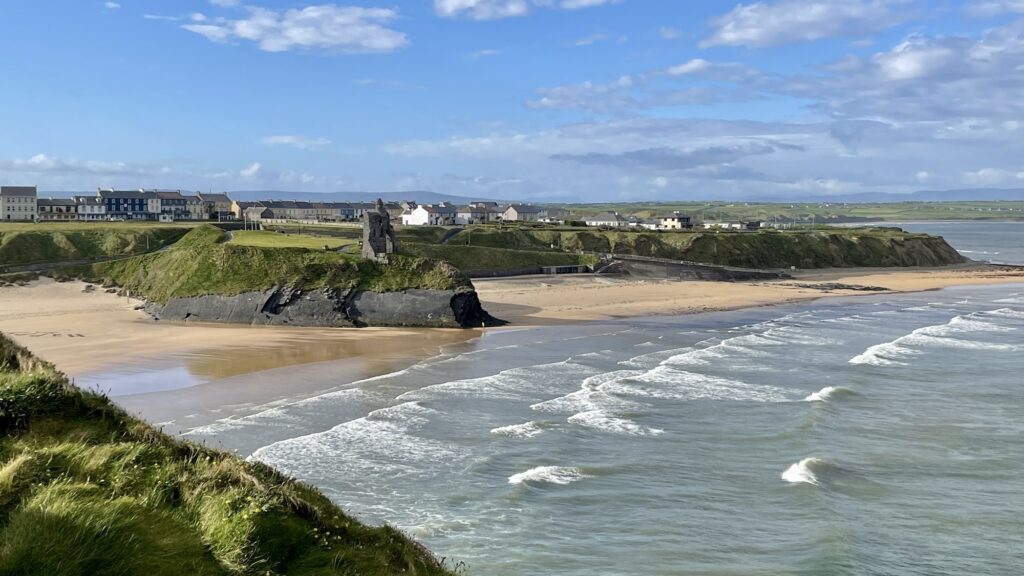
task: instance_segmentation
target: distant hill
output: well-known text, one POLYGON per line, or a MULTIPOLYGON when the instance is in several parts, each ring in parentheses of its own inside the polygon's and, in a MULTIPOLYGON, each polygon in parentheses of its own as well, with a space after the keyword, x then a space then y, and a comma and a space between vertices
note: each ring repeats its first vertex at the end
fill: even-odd
POLYGON ((985 201, 1024 201, 1024 189, 1006 189, 981 188, 977 189, 962 189, 931 191, 920 191, 902 194, 898 193, 869 192, 835 195, 811 195, 788 197, 774 197, 758 196, 742 198, 746 202, 791 203, 818 203, 822 202, 841 203, 888 203, 911 202, 985 201))

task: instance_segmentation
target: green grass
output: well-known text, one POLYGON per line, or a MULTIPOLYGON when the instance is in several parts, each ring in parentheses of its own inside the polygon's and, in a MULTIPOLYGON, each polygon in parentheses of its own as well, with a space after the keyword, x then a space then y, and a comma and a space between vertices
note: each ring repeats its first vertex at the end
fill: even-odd
POLYGON ((357 239, 338 238, 314 236, 305 234, 289 234, 267 231, 237 231, 232 233, 230 244, 246 246, 269 248, 293 248, 322 249, 326 247, 330 249, 336 249, 345 246, 358 244, 357 239))
POLYGON ((547 266, 572 265, 593 265, 596 261, 595 257, 561 252, 516 250, 476 246, 407 244, 402 249, 408 253, 427 258, 444 260, 466 273, 500 270, 516 270, 547 266))
POLYGON ((170 298, 209 295, 232 295, 254 291, 263 291, 276 286, 303 289, 343 289, 354 288, 379 292, 399 291, 414 288, 453 290, 472 286, 460 271, 445 263, 411 256, 394 255, 389 264, 381 264, 353 255, 300 248, 266 248, 228 243, 224 232, 212 226, 203 226, 194 229, 168 250, 127 259, 67 269, 65 274, 93 282, 125 288, 152 301, 164 303, 170 298))
POLYGON ((64 376, 0 334, 0 538, 0 574, 26 576, 121 576, 250 575, 427 576, 452 574, 424 549, 391 527, 368 527, 349 516, 314 489, 288 478, 263 464, 246 462, 227 453, 170 438, 112 404, 107 398, 72 387, 64 376))
POLYGON ((173 243, 186 234, 191 228, 177 226, 106 224, 54 224, 32 225, 0 225, 0 266, 6 266, 105 258, 109 257, 128 256, 158 249, 173 243))

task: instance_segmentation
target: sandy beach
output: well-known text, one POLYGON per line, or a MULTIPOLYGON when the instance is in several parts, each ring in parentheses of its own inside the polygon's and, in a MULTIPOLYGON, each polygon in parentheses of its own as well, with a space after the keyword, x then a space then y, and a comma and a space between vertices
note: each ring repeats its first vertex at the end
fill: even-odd
POLYGON ((188 385, 277 368, 350 358, 362 358, 378 367, 368 366, 367 371, 387 370, 398 361, 436 354, 440 347, 478 337, 480 330, 400 329, 373 328, 363 329, 334 329, 196 324, 178 325, 155 321, 136 307, 141 303, 99 290, 84 292, 86 284, 78 282, 60 283, 44 278, 27 285, 0 288, 0 330, 74 378, 81 378, 110 367, 158 370, 185 363, 192 378, 188 385))
POLYGON ((939 269, 882 269, 826 270, 796 273, 793 279, 745 283, 656 281, 586 275, 553 277, 541 276, 479 280, 475 283, 486 310, 510 323, 510 327, 485 330, 404 329, 336 329, 193 324, 185 325, 157 322, 135 307, 141 303, 75 282, 60 283, 44 278, 24 286, 0 287, 0 330, 67 373, 78 385, 109 394, 130 411, 179 431, 231 414, 251 413, 282 402, 318 395, 363 379, 399 371, 446 350, 458 353, 474 349, 480 339, 509 330, 621 318, 720 311, 806 301, 824 297, 875 294, 871 292, 817 289, 808 285, 827 283, 883 287, 896 292, 924 291, 953 286, 1024 282, 1024 269, 971 265, 939 269))
POLYGON ((934 269, 837 269, 796 272, 793 279, 764 282, 692 282, 639 280, 585 275, 556 277, 539 276, 504 279, 479 279, 474 281, 481 299, 489 312, 516 325, 547 325, 635 316, 672 315, 736 309, 811 300, 828 296, 845 296, 878 293, 847 290, 824 290, 801 285, 830 283, 888 288, 892 292, 911 292, 932 290, 955 286, 1009 283, 1024 283, 1024 268, 1001 267, 984 265, 967 265, 934 269))
MULTIPOLYGON (((357 357, 386 370, 402 361, 436 354, 441 347, 478 338, 482 330, 402 329, 389 328, 339 329, 213 325, 178 325, 155 321, 135 308, 141 302, 96 290, 87 293, 82 282, 59 283, 45 278, 27 285, 0 288, 0 330, 55 364, 73 377, 81 377, 113 366, 158 369, 186 362, 194 384, 278 368, 357 357)), ((639 316, 685 314, 796 302, 830 296, 871 294, 867 292, 813 289, 805 285, 828 283, 883 287, 896 292, 924 291, 952 286, 1024 282, 1024 269, 978 265, 935 269, 850 269, 797 272, 792 280, 738 283, 659 281, 585 275, 479 279, 474 282, 486 309, 516 328, 639 316)))

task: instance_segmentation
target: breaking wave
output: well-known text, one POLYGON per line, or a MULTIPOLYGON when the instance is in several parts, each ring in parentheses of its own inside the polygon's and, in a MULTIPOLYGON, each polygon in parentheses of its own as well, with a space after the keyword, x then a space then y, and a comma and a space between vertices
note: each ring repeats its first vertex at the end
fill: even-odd
POLYGON ((545 430, 536 422, 532 422, 495 428, 489 431, 490 433, 511 438, 523 439, 538 436, 545 430))
POLYGON ((529 483, 543 483, 559 485, 567 485, 587 477, 579 468, 571 467, 547 466, 540 466, 512 476, 508 477, 508 483, 512 485, 519 485, 529 483))
POLYGON ((954 317, 946 323, 919 328, 906 335, 889 342, 871 346, 864 352, 850 359, 850 364, 865 364, 879 366, 892 366, 907 365, 900 360, 922 352, 916 348, 929 347, 945 347, 976 350, 1009 351, 1020 351, 1024 348, 1016 345, 993 343, 960 338, 960 336, 967 334, 1007 332, 1015 329, 980 319, 991 314, 1002 315, 1006 309, 1000 310, 980 312, 954 317))
POLYGON ((837 397, 853 395, 854 391, 842 387, 828 386, 807 396, 804 400, 806 402, 827 402, 837 397))
POLYGON ((603 410, 594 410, 577 414, 568 418, 568 422, 574 424, 604 432, 636 436, 655 436, 663 434, 664 430, 641 425, 632 420, 615 416, 603 410))
POLYGON ((831 467, 831 463, 821 458, 810 457, 793 464, 781 474, 781 478, 785 481, 792 484, 808 484, 816 486, 821 486, 821 480, 820 475, 831 467))

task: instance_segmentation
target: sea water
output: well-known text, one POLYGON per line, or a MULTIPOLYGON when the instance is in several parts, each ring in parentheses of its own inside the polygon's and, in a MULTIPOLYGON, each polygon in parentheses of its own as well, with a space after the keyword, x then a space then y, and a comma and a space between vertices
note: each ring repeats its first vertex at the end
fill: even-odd
POLYGON ((494 333, 478 341, 448 347, 443 354, 400 371, 191 431, 189 437, 215 442, 278 467, 317 486, 348 511, 371 523, 390 523, 419 539, 440 556, 467 563, 472 575, 767 574, 1001 575, 1021 573, 1024 557, 1024 285, 948 289, 929 293, 829 299, 812 304, 689 316, 617 321, 494 333))

